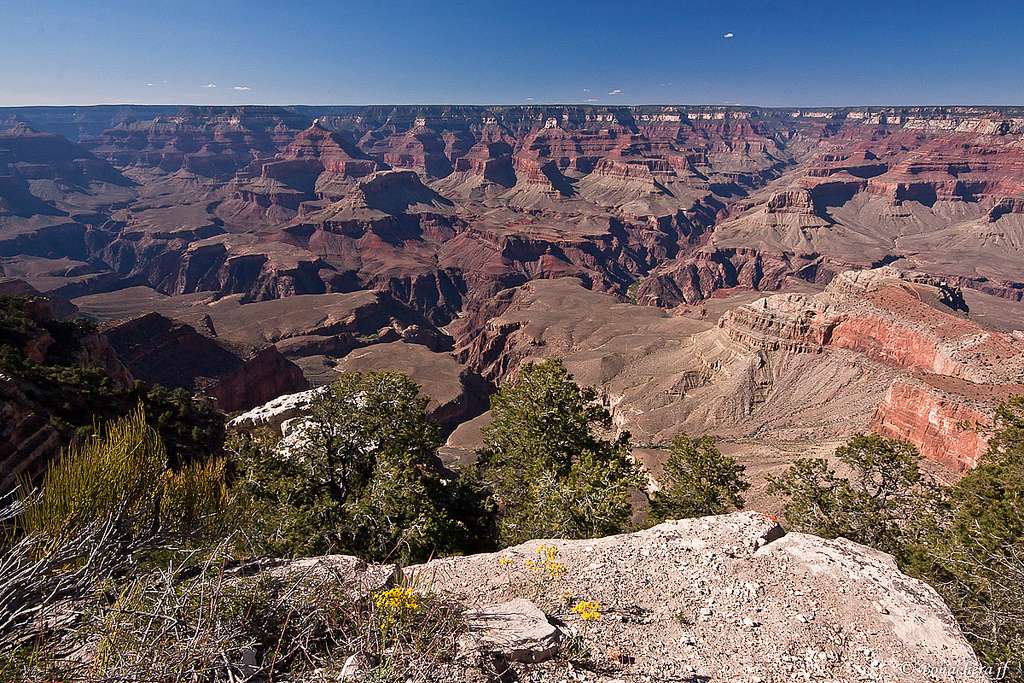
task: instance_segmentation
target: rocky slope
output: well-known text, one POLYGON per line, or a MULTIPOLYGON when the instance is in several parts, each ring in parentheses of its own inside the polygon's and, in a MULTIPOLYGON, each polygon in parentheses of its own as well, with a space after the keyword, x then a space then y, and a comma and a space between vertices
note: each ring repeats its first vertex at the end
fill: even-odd
MULTIPOLYGON (((485 681, 481 666, 513 673, 521 681, 723 680, 768 683, 797 680, 920 682, 988 680, 945 605, 930 587, 900 573, 891 557, 843 539, 828 541, 804 534, 788 533, 760 513, 740 513, 672 522, 636 533, 584 541, 535 541, 495 554, 441 559, 403 570, 416 589, 457 598, 466 608, 469 631, 460 636, 455 663, 423 674, 430 680, 485 681), (585 620, 571 608, 580 601, 598 602, 597 617, 585 620)), ((338 556, 304 560, 272 570, 294 576, 315 576, 325 570, 348 578, 352 585, 389 586, 396 568, 370 566, 338 556)), ((358 666, 350 661, 347 673, 358 681, 358 666)))
MULTIPOLYGON (((970 425, 985 425, 998 401, 1024 390, 1024 350, 1019 333, 1008 334, 984 328, 955 309, 959 296, 944 283, 890 268, 841 274, 822 292, 783 294, 732 304, 716 322, 686 315, 671 317, 657 310, 612 303, 568 280, 535 283, 507 292, 484 317, 481 332, 460 337, 459 358, 499 382, 530 358, 563 357, 580 381, 600 387, 619 427, 630 431, 640 443, 666 441, 680 431, 713 434, 749 442, 825 442, 870 428, 914 442, 925 456, 958 470, 974 465, 985 444, 970 425), (912 396, 929 396, 924 405, 912 396)), ((476 329, 477 323, 467 318, 466 329, 476 329)))
POLYGON ((154 312, 104 328, 105 337, 136 378, 149 383, 206 394, 216 399, 219 409, 228 412, 248 409, 279 396, 308 388, 308 383, 299 367, 285 358, 275 346, 268 346, 250 354, 233 350, 213 337, 202 333, 187 324, 175 321, 154 312))

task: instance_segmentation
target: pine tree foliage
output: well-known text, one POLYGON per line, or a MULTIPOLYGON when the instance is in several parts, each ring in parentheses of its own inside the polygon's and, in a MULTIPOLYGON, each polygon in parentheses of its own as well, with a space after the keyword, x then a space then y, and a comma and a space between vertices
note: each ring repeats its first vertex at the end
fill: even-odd
POLYGON ((665 463, 660 489, 650 502, 653 520, 660 521, 718 514, 742 507, 744 503, 742 493, 751 487, 744 477, 745 468, 733 459, 723 455, 708 435, 695 439, 683 434, 675 437, 669 447, 669 455, 665 463))
POLYGON ((628 432, 612 439, 606 436, 613 428, 610 412, 598 401, 597 391, 590 387, 580 387, 558 359, 524 365, 516 379, 506 384, 491 400, 492 421, 483 431, 484 445, 479 455, 479 476, 493 487, 500 507, 500 543, 510 545, 534 538, 582 538, 617 533, 627 528, 631 516, 630 492, 642 486, 638 470, 629 457, 628 432))

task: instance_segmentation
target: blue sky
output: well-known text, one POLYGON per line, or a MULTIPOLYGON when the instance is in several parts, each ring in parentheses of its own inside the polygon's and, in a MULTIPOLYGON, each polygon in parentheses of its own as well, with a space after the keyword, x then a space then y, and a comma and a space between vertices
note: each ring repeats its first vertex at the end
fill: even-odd
POLYGON ((570 2, 521 0, 517 2, 453 2, 366 0, 217 1, 0 0, 0 105, 127 103, 291 104, 595 102, 605 104, 654 103, 727 103, 770 106, 835 106, 861 104, 1024 104, 1024 3, 933 0, 929 2, 742 1, 570 2))

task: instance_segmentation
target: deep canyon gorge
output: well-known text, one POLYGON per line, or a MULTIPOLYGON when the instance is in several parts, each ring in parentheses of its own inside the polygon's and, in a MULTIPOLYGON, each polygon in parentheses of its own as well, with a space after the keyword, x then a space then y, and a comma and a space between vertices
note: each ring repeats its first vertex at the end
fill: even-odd
MULTIPOLYGON (((432 411, 448 432, 451 462, 470 457, 493 390, 529 358, 562 357, 581 382, 598 386, 620 429, 629 430, 656 471, 658 447, 677 431, 715 434, 749 462, 786 462, 787 455, 867 429, 909 440, 949 478, 973 466, 986 444, 969 426, 985 425, 998 401, 1024 390, 1024 111, 1010 109, 909 107, 806 110, 721 107, 612 107, 574 106, 164 107, 0 108, 0 276, 7 291, 40 291, 94 318, 132 377, 208 393, 230 412, 325 383, 344 369, 404 368, 433 399, 432 411)), ((8 472, 45 438, 1 452, 8 472)))

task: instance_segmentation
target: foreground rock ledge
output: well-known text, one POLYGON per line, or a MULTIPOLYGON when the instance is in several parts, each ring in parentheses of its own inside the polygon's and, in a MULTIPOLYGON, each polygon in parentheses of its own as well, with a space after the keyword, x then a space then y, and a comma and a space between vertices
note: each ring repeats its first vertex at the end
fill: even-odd
MULTIPOLYGON (((591 540, 530 542, 499 553, 440 559, 404 570, 433 591, 456 596, 478 615, 520 599, 532 601, 566 636, 559 641, 585 644, 595 665, 585 680, 694 680, 763 682, 799 680, 919 682, 926 681, 987 681, 978 661, 942 600, 930 587, 899 572, 892 557, 844 539, 826 540, 805 534, 784 532, 774 521, 756 512, 741 513, 664 523, 645 531, 591 540), (562 569, 555 578, 525 565, 543 545, 555 546, 562 569), (599 601, 602 615, 599 620, 582 621, 571 609, 573 600, 599 601)), ((563 680, 567 664, 556 655, 545 663, 531 665, 538 680, 563 680)), ((541 631, 546 646, 556 640, 552 631, 533 620, 530 627, 541 631)), ((505 632, 500 638, 523 647, 513 634, 505 632)), ((519 612, 530 612, 530 605, 519 602, 519 612)), ((516 661, 518 655, 509 651, 507 661, 516 661)))

